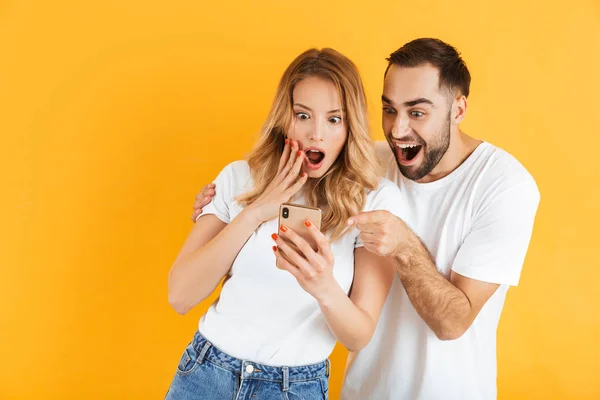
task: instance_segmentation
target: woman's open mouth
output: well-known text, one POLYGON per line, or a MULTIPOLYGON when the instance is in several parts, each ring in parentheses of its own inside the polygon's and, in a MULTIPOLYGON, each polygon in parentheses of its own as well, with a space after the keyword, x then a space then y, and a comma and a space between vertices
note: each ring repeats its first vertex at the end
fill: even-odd
POLYGON ((418 161, 419 157, 418 157, 422 152, 423 146, 419 144, 413 143, 395 143, 396 149, 396 156, 399 163, 403 165, 411 165, 418 161))
POLYGON ((305 163, 308 168, 314 170, 318 170, 322 165, 325 158, 325 152, 317 148, 311 147, 304 150, 306 156, 305 163))

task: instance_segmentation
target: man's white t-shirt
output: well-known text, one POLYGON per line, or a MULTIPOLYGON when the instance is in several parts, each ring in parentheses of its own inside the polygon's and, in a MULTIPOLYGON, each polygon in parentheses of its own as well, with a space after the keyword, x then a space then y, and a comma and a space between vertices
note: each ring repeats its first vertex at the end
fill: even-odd
MULTIPOLYGON (((329 357, 337 341, 330 330, 317 302, 312 296, 303 290, 291 273, 276 268, 271 235, 279 230, 277 218, 262 224, 252 235, 237 255, 217 301, 211 306, 199 323, 199 330, 213 345, 234 357, 267 365, 280 366, 298 366, 321 362, 329 357)), ((235 199, 251 190, 254 186, 247 161, 237 161, 224 168, 215 181, 216 194, 211 203, 203 208, 203 215, 212 214, 227 224, 244 209, 235 199)), ((363 245, 358 237, 359 233, 355 228, 330 245, 335 258, 333 271, 334 277, 347 294, 350 289, 354 275, 354 249, 363 245)), ((368 192, 364 211, 384 209, 405 219, 400 192, 397 185, 381 177, 378 189, 368 192)), ((302 198, 297 198, 294 203, 306 204, 302 198)))
POLYGON ((486 303, 471 326, 461 338, 451 341, 441 341, 419 316, 410 301, 397 275, 383 309, 373 338, 348 367, 342 393, 343 400, 375 399, 422 400, 437 399, 450 400, 493 399, 497 398, 496 381, 496 331, 508 288, 517 285, 532 232, 534 219, 540 196, 534 179, 516 159, 506 152, 484 141, 453 173, 437 181, 420 184, 405 178, 400 172, 392 152, 385 141, 376 145, 385 176, 399 186, 403 205, 412 219, 411 227, 430 251, 440 272, 448 279, 451 270, 469 278, 501 285, 486 303))

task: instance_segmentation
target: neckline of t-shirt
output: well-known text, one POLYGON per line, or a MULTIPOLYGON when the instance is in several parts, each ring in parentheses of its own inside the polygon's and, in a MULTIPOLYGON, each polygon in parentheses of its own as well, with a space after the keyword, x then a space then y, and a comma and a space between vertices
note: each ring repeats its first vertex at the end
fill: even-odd
POLYGON ((407 186, 411 188, 415 188, 421 190, 431 190, 440 188, 449 184, 461 175, 474 163, 478 156, 491 146, 488 142, 482 141, 463 163, 456 168, 456 169, 446 176, 436 181, 424 183, 419 183, 406 178, 404 180, 407 186))

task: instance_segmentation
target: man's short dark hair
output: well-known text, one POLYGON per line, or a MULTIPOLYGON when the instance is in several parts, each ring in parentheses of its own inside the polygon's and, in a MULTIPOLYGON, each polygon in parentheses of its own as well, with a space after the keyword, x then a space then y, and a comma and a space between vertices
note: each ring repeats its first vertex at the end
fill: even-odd
POLYGON ((415 67, 430 64, 439 70, 439 78, 440 88, 448 89, 452 92, 458 91, 466 97, 468 97, 471 78, 469 71, 459 52, 452 46, 438 39, 432 38, 420 38, 407 43, 399 49, 394 52, 387 58, 388 66, 386 70, 386 75, 391 65, 397 65, 403 67, 415 67))

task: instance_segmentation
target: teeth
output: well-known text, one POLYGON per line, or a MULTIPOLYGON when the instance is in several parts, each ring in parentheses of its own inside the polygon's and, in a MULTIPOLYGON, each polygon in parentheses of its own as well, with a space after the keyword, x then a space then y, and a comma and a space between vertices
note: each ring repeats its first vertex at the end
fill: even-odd
POLYGON ((320 153, 320 151, 311 149, 312 150, 307 150, 310 152, 316 153, 320 153))
POLYGON ((397 144, 397 147, 399 147, 403 149, 414 148, 420 146, 416 144, 397 144))

